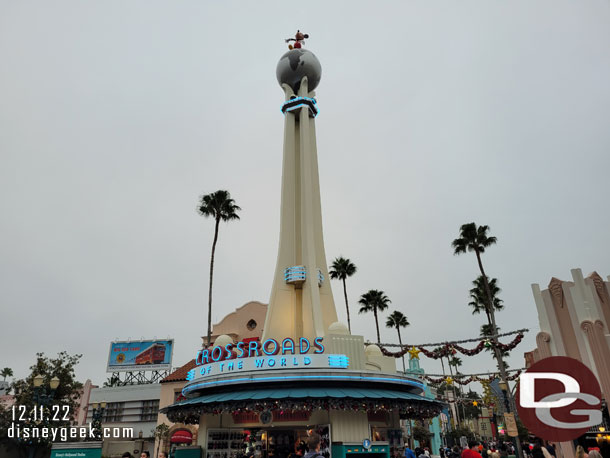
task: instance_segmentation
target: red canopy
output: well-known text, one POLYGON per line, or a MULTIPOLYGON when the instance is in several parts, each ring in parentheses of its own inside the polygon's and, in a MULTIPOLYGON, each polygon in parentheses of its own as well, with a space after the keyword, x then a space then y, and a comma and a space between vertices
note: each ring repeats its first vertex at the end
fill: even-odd
POLYGON ((186 430, 177 430, 171 437, 170 442, 173 443, 191 443, 192 441, 192 433, 186 430))

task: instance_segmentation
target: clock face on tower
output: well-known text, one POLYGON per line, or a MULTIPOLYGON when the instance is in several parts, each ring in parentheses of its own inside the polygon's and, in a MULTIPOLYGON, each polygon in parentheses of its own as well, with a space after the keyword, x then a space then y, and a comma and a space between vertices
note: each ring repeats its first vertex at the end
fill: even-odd
POLYGON ((272 417, 272 413, 268 410, 264 410, 266 411, 261 412, 259 416, 259 421, 260 419, 261 424, 267 424, 271 423, 272 417))

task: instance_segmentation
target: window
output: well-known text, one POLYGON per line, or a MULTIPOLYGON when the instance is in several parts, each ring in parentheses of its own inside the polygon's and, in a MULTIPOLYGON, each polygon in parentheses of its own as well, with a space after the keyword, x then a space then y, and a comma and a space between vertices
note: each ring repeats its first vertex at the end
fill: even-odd
POLYGON ((252 331, 253 330, 257 327, 257 323, 254 319, 250 319, 247 324, 246 326, 248 330, 252 331))
POLYGON ((102 422, 105 423, 119 422, 122 421, 124 406, 124 402, 118 402, 114 403, 107 403, 102 422))
POLYGON ((140 418, 141 421, 152 421, 157 419, 158 412, 159 408, 159 400, 149 400, 142 402, 142 406, 140 418))

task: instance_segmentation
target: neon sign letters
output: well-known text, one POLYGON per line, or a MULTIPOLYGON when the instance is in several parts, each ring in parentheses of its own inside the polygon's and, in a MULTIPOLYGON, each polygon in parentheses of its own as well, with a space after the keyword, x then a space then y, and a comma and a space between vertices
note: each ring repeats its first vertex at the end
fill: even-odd
POLYGON ((245 342, 241 341, 235 344, 231 343, 224 346, 215 346, 211 349, 204 349, 199 351, 196 358, 196 364, 199 366, 234 359, 250 358, 263 356, 288 355, 305 355, 312 349, 314 354, 323 354, 325 349, 322 343, 324 337, 316 337, 311 343, 307 338, 301 337, 297 343, 291 338, 286 338, 280 343, 274 339, 267 339, 263 342, 255 341, 245 342))
POLYGON ((299 369, 347 369, 349 366, 349 359, 346 355, 338 354, 306 354, 308 355, 280 356, 266 356, 236 359, 224 361, 214 362, 191 369, 187 374, 186 380, 189 381, 206 377, 219 375, 223 374, 245 372, 256 372, 270 370, 299 369))

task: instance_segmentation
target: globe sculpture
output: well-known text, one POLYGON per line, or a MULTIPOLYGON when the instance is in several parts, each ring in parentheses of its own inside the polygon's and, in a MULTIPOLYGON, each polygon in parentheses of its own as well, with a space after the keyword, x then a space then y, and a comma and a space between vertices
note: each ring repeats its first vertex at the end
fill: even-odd
POLYGON ((308 90, 312 91, 318 86, 321 76, 321 66, 319 61, 315 55, 310 51, 302 48, 298 49, 293 49, 285 53, 280 59, 277 66, 276 73, 277 79, 280 85, 285 84, 289 85, 297 94, 302 78, 307 75, 308 80, 308 90))

